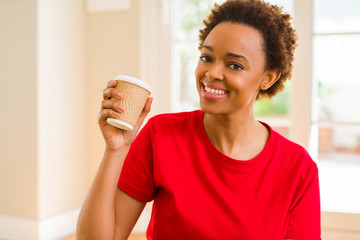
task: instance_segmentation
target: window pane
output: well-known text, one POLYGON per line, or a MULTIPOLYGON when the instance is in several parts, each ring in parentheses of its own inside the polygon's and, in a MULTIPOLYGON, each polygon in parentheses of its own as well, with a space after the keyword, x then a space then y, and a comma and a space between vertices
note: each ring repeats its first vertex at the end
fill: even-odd
POLYGON ((314 0, 314 33, 322 33, 345 32, 360 32, 360 0, 314 0))
POLYGON ((314 43, 313 62, 314 66, 313 77, 317 84, 317 96, 318 94, 317 106, 318 120, 323 121, 356 122, 360 122, 360 108, 357 103, 360 103, 360 95, 358 91, 360 87, 360 75, 358 75, 360 58, 360 34, 357 35, 323 36, 318 36, 314 37, 314 43))
POLYGON ((200 26, 202 26, 202 21, 206 16, 213 5, 212 1, 206 0, 176 0, 175 3, 175 32, 174 32, 176 40, 185 40, 196 41, 198 40, 199 30, 200 26))
POLYGON ((280 6, 285 8, 283 9, 292 15, 293 15, 293 0, 266 0, 266 2, 268 2, 272 4, 273 4, 280 6))
POLYGON ((261 100, 258 100, 255 102, 254 111, 256 118, 262 121, 269 123, 273 129, 285 137, 289 137, 289 131, 290 123, 289 114, 291 87, 291 81, 287 81, 285 85, 285 89, 270 100, 265 99, 261 100))
POLYGON ((173 30, 173 57, 172 61, 173 71, 173 98, 172 111, 185 111, 199 108, 199 101, 195 83, 195 73, 194 73, 199 56, 198 43, 199 30, 202 26, 202 21, 210 11, 215 1, 203 0, 175 0, 174 2, 175 6, 173 10, 173 23, 174 21, 173 30))
POLYGON ((255 115, 259 116, 263 116, 274 115, 281 116, 288 115, 289 113, 290 98, 291 88, 291 82, 287 82, 285 85, 285 89, 270 100, 265 99, 256 101, 255 106, 255 115))
POLYGON ((174 62, 175 60, 174 69, 174 77, 176 85, 175 89, 177 92, 180 103, 181 104, 173 107, 175 107, 174 111, 185 111, 197 109, 199 108, 199 99, 196 87, 195 76, 195 69, 200 55, 196 45, 191 43, 180 43, 175 44, 174 53, 174 62))

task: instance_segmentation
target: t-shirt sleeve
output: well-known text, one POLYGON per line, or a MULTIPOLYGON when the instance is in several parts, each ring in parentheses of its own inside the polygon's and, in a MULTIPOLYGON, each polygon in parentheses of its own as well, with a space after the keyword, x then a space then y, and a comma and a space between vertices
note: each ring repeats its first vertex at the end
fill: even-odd
POLYGON ((126 193, 138 200, 144 202, 148 202, 153 200, 156 190, 154 186, 153 173, 153 159, 151 125, 151 118, 140 132, 134 141, 131 146, 128 154, 125 160, 118 183, 118 188, 122 190, 126 193))
POLYGON ((305 159, 311 162, 306 169, 302 174, 300 178, 298 186, 296 189, 295 196, 291 205, 289 216, 289 223, 287 232, 286 237, 287 239, 306 240, 321 240, 320 219, 320 199, 319 184, 318 169, 315 163, 310 159, 305 159))

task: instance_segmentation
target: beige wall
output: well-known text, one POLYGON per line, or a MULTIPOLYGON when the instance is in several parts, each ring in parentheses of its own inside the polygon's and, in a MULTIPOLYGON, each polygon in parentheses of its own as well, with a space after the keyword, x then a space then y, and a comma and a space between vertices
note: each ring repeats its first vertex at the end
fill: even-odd
MULTIPOLYGON (((14 0, 0 2, 0 29, 1 33, 0 44, 0 93, 1 103, 0 146, 0 223, 6 222, 6 216, 22 219, 40 221, 80 207, 102 156, 104 145, 97 124, 97 117, 102 97, 102 93, 107 81, 119 74, 128 74, 140 78, 140 0, 131 1, 131 9, 127 11, 92 13, 86 13, 86 0, 14 0)), ((35 227, 41 226, 30 222, 35 227)))
POLYGON ((91 182, 93 178, 103 154, 104 144, 102 137, 97 124, 97 117, 102 99, 102 91, 106 86, 107 82, 120 74, 127 74, 140 78, 140 0, 132 0, 130 10, 125 11, 90 13, 86 13, 86 33, 85 37, 86 55, 86 76, 88 105, 87 120, 87 129, 88 137, 87 158, 89 170, 88 173, 88 182, 91 182))
POLYGON ((37 67, 36 63, 37 59, 36 12, 36 0, 12 0, 10 1, 0 1, 0 109, 1 113, 0 124, 0 214, 7 215, 29 217, 36 217, 38 212, 37 163, 37 137, 37 67))
POLYGON ((326 212, 322 212, 321 216, 322 232, 322 240, 360 240, 360 214, 346 213, 326 212))

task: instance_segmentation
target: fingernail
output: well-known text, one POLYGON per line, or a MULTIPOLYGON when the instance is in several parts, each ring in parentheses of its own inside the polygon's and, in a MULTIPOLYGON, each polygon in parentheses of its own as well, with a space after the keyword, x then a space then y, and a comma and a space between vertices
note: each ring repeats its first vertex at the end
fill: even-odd
POLYGON ((118 93, 116 94, 118 98, 123 98, 123 95, 120 93, 118 93))

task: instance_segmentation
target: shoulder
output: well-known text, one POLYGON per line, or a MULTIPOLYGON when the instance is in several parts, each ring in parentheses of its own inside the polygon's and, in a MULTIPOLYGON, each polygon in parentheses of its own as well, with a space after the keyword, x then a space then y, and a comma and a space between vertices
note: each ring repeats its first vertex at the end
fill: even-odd
POLYGON ((180 128, 180 127, 189 125, 189 123, 193 123, 194 121, 192 120, 200 118, 202 116, 202 112, 200 110, 196 110, 196 111, 187 112, 169 113, 165 113, 157 115, 149 119, 148 123, 152 125, 155 129, 164 129, 174 127, 180 128))
POLYGON ((306 149, 302 146, 297 143, 296 143, 273 131, 275 135, 276 134, 277 134, 278 144, 279 148, 280 148, 292 154, 308 155, 308 153, 306 149))
POLYGON ((287 163, 288 166, 298 170, 298 172, 302 172, 306 174, 313 173, 318 173, 317 165, 308 152, 304 147, 286 138, 274 131, 272 133, 277 135, 276 152, 279 156, 283 156, 283 160, 287 163))

